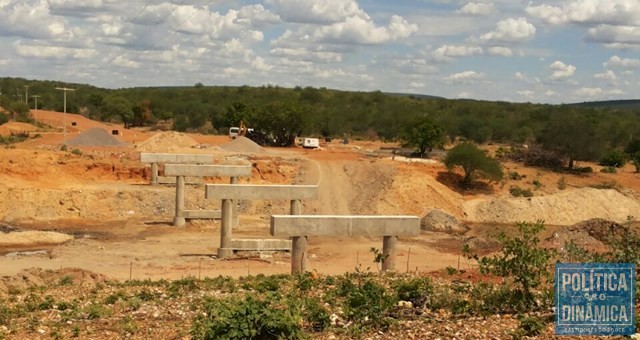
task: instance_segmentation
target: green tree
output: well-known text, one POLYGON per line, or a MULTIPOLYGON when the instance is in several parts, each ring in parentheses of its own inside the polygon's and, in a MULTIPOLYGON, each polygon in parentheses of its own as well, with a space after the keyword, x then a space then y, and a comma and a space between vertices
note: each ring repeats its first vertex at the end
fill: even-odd
POLYGON ((449 151, 444 161, 447 169, 451 170, 458 165, 464 170, 463 184, 468 187, 476 177, 480 177, 492 181, 500 181, 503 177, 503 171, 499 161, 486 155, 485 153, 472 143, 465 142, 458 145, 449 151))
POLYGON ((27 104, 21 101, 15 101, 10 104, 8 109, 12 115, 14 120, 21 122, 28 122, 32 121, 32 116, 31 118, 30 110, 27 104))
POLYGON ((272 136, 275 140, 275 144, 279 146, 289 146, 293 144, 296 137, 302 133, 310 122, 310 110, 308 106, 301 105, 291 102, 286 103, 280 102, 272 102, 261 109, 252 121, 253 127, 257 130, 272 136))
POLYGON ((625 152, 631 161, 634 165, 637 173, 639 173, 640 171, 640 138, 632 140, 627 146, 626 145, 625 152))
POLYGON ((605 144, 603 139, 598 133, 598 128, 597 121, 584 116, 565 112, 559 112, 540 133, 538 141, 545 149, 555 151, 568 158, 568 168, 573 169, 574 161, 586 161, 597 160, 603 152, 605 144))
POLYGON ((439 126, 433 123, 431 119, 425 116, 426 117, 421 117, 412 123, 406 126, 404 135, 405 145, 416 147, 420 155, 423 156, 427 149, 437 147, 443 147, 445 131, 439 126))
POLYGON ((133 122, 134 113, 133 110, 132 105, 128 100, 123 97, 119 96, 112 96, 105 99, 103 114, 104 113, 106 119, 110 119, 115 116, 120 117, 126 128, 133 122))

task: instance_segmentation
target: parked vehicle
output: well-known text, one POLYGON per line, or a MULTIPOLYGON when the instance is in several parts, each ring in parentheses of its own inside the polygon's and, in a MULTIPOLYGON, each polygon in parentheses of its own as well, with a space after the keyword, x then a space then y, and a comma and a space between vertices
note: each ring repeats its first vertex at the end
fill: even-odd
POLYGON ((303 145, 304 148, 319 148, 320 144, 319 143, 319 139, 317 138, 304 138, 303 145))

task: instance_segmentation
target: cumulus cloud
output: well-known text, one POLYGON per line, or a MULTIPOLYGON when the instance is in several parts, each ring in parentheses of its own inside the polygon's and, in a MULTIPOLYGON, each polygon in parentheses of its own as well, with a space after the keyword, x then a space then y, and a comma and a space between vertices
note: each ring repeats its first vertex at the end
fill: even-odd
POLYGON ((473 15, 488 15, 494 12, 495 8, 494 3, 481 3, 469 2, 459 9, 458 13, 473 15))
POLYGON ((481 73, 474 71, 463 71, 463 72, 452 74, 442 79, 449 82, 453 82, 464 83, 473 82, 482 79, 485 75, 481 73))
POLYGON ((356 1, 350 0, 267 0, 266 3, 273 6, 275 13, 279 15, 284 21, 296 23, 329 24, 342 22, 349 18, 356 16, 363 17, 367 15, 358 5, 356 1))
POLYGON ((315 41, 319 42, 343 44, 360 44, 364 45, 375 44, 379 44, 408 37, 419 29, 416 25, 408 22, 400 16, 395 15, 391 18, 388 27, 381 26, 377 26, 369 19, 357 16, 348 18, 343 22, 317 28, 313 35, 315 41))
POLYGON ((15 50, 19 56, 26 57, 46 58, 53 59, 64 59, 68 58, 77 59, 87 59, 96 56, 96 51, 92 49, 62 47, 54 46, 25 44, 19 40, 14 43, 15 50))
POLYGON ((61 17, 52 15, 50 11, 49 4, 45 0, 29 1, 4 0, 0 4, 0 36, 14 36, 26 38, 41 39, 70 39, 73 35, 68 29, 68 21, 61 17))
POLYGON ((560 61, 556 61, 548 66, 552 71, 551 80, 559 80, 566 79, 572 76, 576 72, 576 67, 572 65, 567 65, 560 61))
POLYGON ((640 23, 640 2, 636 0, 574 0, 565 2, 562 6, 553 6, 544 4, 536 6, 529 5, 525 11, 530 15, 551 24, 561 24, 570 22, 575 23, 586 24, 601 23, 617 25, 636 25, 640 23))
POLYGON ((516 93, 521 96, 528 98, 533 98, 535 94, 536 93, 530 90, 523 90, 521 91, 517 91, 516 93))
POLYGON ((617 78, 614 72, 610 70, 608 70, 607 72, 594 74, 594 78, 604 80, 610 80, 612 81, 617 79, 617 78))
POLYGON ((585 87, 575 90, 575 94, 581 97, 595 97, 600 96, 603 92, 604 91, 600 88, 593 88, 585 87))
POLYGON ((488 48, 488 54, 490 55, 497 56, 510 57, 514 54, 510 48, 499 46, 495 46, 493 47, 488 48))
POLYGON ((589 29, 587 35, 587 41, 603 43, 607 46, 615 48, 622 46, 636 47, 640 48, 640 26, 622 26, 601 25, 589 29))
POLYGON ((483 49, 477 46, 453 45, 443 45, 437 49, 433 52, 433 56, 436 61, 449 61, 453 60, 453 58, 470 56, 483 54, 483 49))
POLYGON ((626 58, 620 58, 619 56, 613 55, 608 61, 603 64, 604 67, 609 68, 615 68, 632 69, 639 68, 640 66, 640 59, 626 58))
POLYGON ((535 26, 528 22, 526 18, 517 18, 519 19, 511 18, 498 22, 494 30, 485 34, 480 37, 481 40, 490 43, 500 44, 505 43, 521 43, 531 39, 535 36, 536 30, 535 26))

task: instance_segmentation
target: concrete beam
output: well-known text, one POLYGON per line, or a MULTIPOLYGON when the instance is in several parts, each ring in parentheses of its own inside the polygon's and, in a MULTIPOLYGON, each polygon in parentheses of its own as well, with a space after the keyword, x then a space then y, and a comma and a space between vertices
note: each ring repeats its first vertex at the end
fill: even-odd
POLYGON ((184 210, 183 213, 183 217, 186 219, 220 219, 221 217, 221 211, 219 210, 184 210))
POLYGON ((420 235, 420 219, 416 216, 338 216, 306 215, 290 216, 292 215, 273 215, 271 218, 271 235, 278 237, 321 236, 354 237, 411 236, 415 236, 420 235))
POLYGON ((140 158, 141 162, 146 163, 196 163, 209 164, 214 163, 214 156, 210 154, 180 154, 158 153, 141 153, 140 158))
MULTIPOLYGON (((176 184, 176 178, 178 177, 172 176, 157 176, 157 183, 160 184, 176 184)), ((186 177, 185 180, 185 184, 200 184, 204 183, 203 179, 200 177, 186 177)))
POLYGON ((252 169, 250 165, 204 165, 182 164, 164 164, 164 176, 175 176, 214 177, 250 177, 252 169))
POLYGON ((240 184, 207 184, 205 197, 208 199, 257 200, 290 200, 313 199, 317 199, 318 193, 317 186, 311 185, 262 185, 240 184))
POLYGON ((292 246, 292 241, 288 240, 278 239, 231 239, 231 249, 238 251, 261 251, 272 250, 289 251, 292 246))

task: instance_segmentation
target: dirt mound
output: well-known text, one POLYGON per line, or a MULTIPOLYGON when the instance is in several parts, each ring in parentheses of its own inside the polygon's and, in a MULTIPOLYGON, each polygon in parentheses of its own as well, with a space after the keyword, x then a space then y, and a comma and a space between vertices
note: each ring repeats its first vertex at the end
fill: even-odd
POLYGON ((430 231, 441 232, 451 234, 462 234, 469 230, 469 229, 466 225, 462 224, 453 216, 441 210, 437 209, 433 209, 421 219, 421 230, 430 231))
POLYGON ((16 232, 3 233, 0 239, 0 246, 7 246, 11 245, 14 246, 18 245, 23 246, 37 244, 39 245, 44 244, 58 244, 63 243, 74 238, 73 236, 61 233, 46 231, 20 231, 16 232))
POLYGON ((4 136, 8 136, 13 133, 28 132, 33 132, 37 130, 36 126, 30 124, 18 122, 8 122, 0 126, 0 135, 4 136))
POLYGON ((574 231, 585 232, 590 236, 602 242, 606 241, 609 237, 616 235, 621 235, 625 233, 628 228, 616 222, 600 218, 592 219, 580 222, 570 227, 570 230, 574 231))
POLYGON ((541 244, 543 247, 557 249, 561 252, 567 251, 565 250, 566 245, 572 242, 579 247, 591 251, 597 251, 605 249, 605 244, 599 240, 591 236, 587 233, 583 231, 568 229, 554 232, 552 236, 544 240, 541 244))
POLYGON ((14 276, 5 276, 0 278, 0 291, 5 292, 11 289, 23 290, 30 287, 44 286, 64 283, 76 286, 83 285, 92 286, 99 282, 107 282, 107 277, 101 274, 94 273, 86 270, 75 268, 68 268, 57 270, 45 270, 38 268, 33 268, 22 271, 14 276))
POLYGON ((640 203, 615 190, 602 190, 590 188, 581 188, 552 195, 529 198, 503 198, 474 200, 463 203, 463 209, 466 221, 481 222, 513 223, 521 221, 529 221, 544 220, 546 224, 559 225, 570 225, 594 218, 601 218, 618 222, 625 222, 629 215, 636 215, 640 209, 640 203))
POLYGON ((228 152, 246 153, 257 154, 262 154, 267 152, 267 150, 263 148, 248 138, 240 136, 232 141, 227 143, 220 146, 221 149, 228 152))
POLYGON ((72 146, 89 146, 112 147, 117 147, 126 145, 111 135, 105 130, 101 128, 92 128, 71 139, 67 141, 67 145, 72 146))
POLYGON ((194 139, 183 133, 172 131, 163 132, 157 133, 146 140, 136 145, 136 150, 144 152, 170 152, 185 148, 191 148, 197 146, 199 143, 194 140, 194 139))

